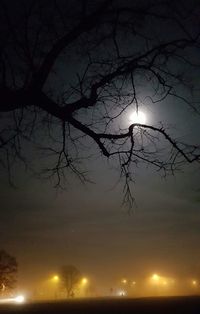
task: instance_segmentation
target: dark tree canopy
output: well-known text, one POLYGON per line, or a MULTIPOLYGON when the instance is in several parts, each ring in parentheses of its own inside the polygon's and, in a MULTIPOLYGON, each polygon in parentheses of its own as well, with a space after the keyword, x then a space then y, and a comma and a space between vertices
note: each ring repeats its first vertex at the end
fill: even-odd
POLYGON ((17 264, 16 258, 10 255, 5 251, 4 250, 0 250, 0 294, 3 295, 8 293, 14 288, 16 283, 17 267, 18 267, 17 264))
POLYGON ((67 294, 67 297, 70 297, 74 295, 74 291, 77 287, 78 283, 79 283, 81 278, 81 274, 79 270, 73 265, 66 265, 62 267, 60 273, 61 284, 67 294))
POLYGON ((198 143, 187 143, 173 134, 173 130, 167 127, 162 119, 151 124, 142 124, 127 122, 131 111, 135 111, 160 103, 166 106, 175 100, 182 106, 188 106, 199 115, 199 92, 195 81, 199 68, 199 50, 200 34, 199 15, 200 5, 199 1, 142 0, 138 1, 122 0, 94 0, 66 1, 58 0, 12 1, 12 9, 9 1, 0 0, 1 67, 0 88, 0 164, 7 169, 11 181, 14 162, 22 161, 27 167, 29 157, 34 152, 34 156, 41 153, 47 157, 44 169, 44 175, 54 179, 55 185, 62 186, 69 173, 75 174, 83 182, 88 180, 84 161, 89 158, 96 158, 97 153, 117 166, 125 188, 124 200, 130 204, 133 200, 130 191, 130 183, 134 177, 133 168, 140 164, 150 165, 165 175, 178 169, 185 163, 199 162, 200 150, 198 143))

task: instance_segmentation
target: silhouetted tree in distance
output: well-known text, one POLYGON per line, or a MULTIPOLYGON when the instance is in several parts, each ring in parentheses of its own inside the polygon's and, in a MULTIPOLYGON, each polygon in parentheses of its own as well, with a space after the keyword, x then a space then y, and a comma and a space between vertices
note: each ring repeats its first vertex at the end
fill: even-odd
POLYGON ((16 278, 18 266, 17 263, 16 258, 10 255, 4 250, 0 250, 0 293, 1 295, 5 295, 9 293, 15 287, 16 283, 16 278))
POLYGON ((75 294, 75 290, 77 287, 78 283, 79 283, 81 278, 81 274, 79 270, 73 265, 63 265, 60 272, 61 286, 63 287, 66 292, 68 298, 71 297, 73 297, 75 294))
POLYGON ((10 181, 13 182, 13 164, 21 161, 27 168, 30 155, 41 154, 47 157, 42 170, 45 176, 54 180, 55 186, 63 186, 69 173, 74 174, 83 182, 90 181, 87 175, 87 158, 95 158, 98 153, 118 168, 120 177, 124 185, 124 201, 131 205, 133 199, 130 188, 130 183, 134 178, 134 167, 140 165, 150 165, 164 175, 173 173, 185 163, 199 162, 200 152, 198 143, 191 142, 186 143, 173 136, 173 131, 162 122, 138 124, 130 122, 127 118, 131 112, 160 103, 166 106, 175 99, 182 106, 189 106, 194 112, 199 113, 198 91, 195 85, 195 74, 198 68, 199 44, 199 1, 183 1, 153 0, 145 1, 115 0, 94 0, 64 1, 60 0, 10 1, 0 0, 0 22, 1 45, 0 64, 1 68, 0 85, 0 148, 1 152, 0 163, 8 172, 10 181))

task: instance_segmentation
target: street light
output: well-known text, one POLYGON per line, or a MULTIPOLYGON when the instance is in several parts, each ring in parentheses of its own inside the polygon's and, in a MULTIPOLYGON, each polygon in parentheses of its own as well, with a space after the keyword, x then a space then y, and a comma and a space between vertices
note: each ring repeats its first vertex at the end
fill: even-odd
POLYGON ((54 282, 58 282, 59 280, 59 276, 58 275, 54 275, 52 278, 52 279, 54 282))
POLYGON ((160 276, 157 274, 153 274, 151 278, 154 283, 155 281, 155 283, 159 281, 160 280, 160 276))
POLYGON ((54 298, 57 299, 58 297, 58 287, 60 279, 58 275, 56 274, 52 276, 51 280, 53 284, 51 284, 55 287, 53 287, 54 293, 54 298))
POLYGON ((85 276, 84 278, 82 278, 81 282, 84 286, 85 285, 88 283, 88 280, 85 276))
POLYGON ((193 280, 192 283, 193 286, 197 286, 197 281, 195 280, 193 280))

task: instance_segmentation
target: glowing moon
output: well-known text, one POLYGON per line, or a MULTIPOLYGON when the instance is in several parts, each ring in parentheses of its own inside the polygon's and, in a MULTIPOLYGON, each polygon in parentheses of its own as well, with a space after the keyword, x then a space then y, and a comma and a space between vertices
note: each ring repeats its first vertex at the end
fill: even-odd
POLYGON ((146 115, 141 111, 137 111, 139 112, 135 112, 130 115, 129 119, 131 123, 141 124, 145 124, 146 122, 146 115))

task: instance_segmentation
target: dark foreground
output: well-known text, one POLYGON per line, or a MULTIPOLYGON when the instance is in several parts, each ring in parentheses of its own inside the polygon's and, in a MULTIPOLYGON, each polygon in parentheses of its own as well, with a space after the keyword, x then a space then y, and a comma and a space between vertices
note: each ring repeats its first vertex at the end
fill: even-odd
POLYGON ((130 299, 126 298, 122 299, 96 299, 74 300, 66 302, 33 303, 25 304, 21 305, 9 304, 0 305, 0 314, 16 313, 20 314, 31 313, 46 314, 51 313, 84 314, 107 314, 105 313, 113 314, 118 313, 122 314, 131 313, 139 314, 148 313, 157 313, 166 314, 164 313, 176 314, 180 313, 181 314, 185 313, 192 314, 200 314, 200 297, 171 297, 167 298, 152 298, 130 299))

